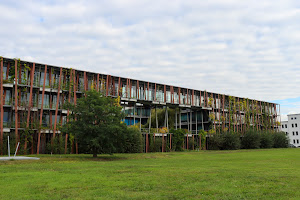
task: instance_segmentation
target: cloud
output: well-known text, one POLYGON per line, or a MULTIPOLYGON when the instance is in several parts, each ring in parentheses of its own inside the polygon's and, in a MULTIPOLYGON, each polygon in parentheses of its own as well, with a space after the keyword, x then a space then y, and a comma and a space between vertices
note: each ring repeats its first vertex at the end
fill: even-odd
MULTIPOLYGON (((192 1, 175 0, 171 3, 166 1, 131 0, 73 1, 4 1, 0 5, 0 21, 1 25, 0 34, 0 54, 9 57, 14 57, 54 65, 63 66, 126 77, 192 88, 268 101, 289 99, 298 97, 300 89, 300 59, 299 55, 300 45, 300 16, 299 1, 284 0, 272 1, 263 0, 252 3, 234 0, 192 1)), ((287 114, 292 111, 300 112, 298 105, 291 105, 283 104, 283 113, 287 114)))

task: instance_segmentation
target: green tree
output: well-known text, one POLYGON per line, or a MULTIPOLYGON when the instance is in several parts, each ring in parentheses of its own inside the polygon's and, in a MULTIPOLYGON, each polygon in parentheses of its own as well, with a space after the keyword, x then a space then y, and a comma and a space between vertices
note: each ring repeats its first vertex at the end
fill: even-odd
POLYGON ((68 133, 73 134, 80 145, 85 147, 85 152, 93 153, 93 157, 97 157, 97 153, 110 153, 116 152, 119 141, 122 141, 124 131, 127 127, 122 124, 121 119, 123 118, 123 114, 121 112, 122 109, 117 100, 109 97, 106 97, 102 94, 94 90, 89 91, 85 92, 84 97, 77 99, 77 105, 71 104, 67 104, 66 108, 70 110, 69 122, 62 127, 62 131, 68 133))

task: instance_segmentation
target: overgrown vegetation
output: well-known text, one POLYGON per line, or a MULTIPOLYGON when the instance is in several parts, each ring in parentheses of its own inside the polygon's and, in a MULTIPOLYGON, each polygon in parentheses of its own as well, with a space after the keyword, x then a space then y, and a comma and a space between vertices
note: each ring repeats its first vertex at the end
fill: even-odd
MULTIPOLYGON (((70 121, 65 124, 61 129, 63 133, 71 133, 75 138, 78 143, 79 148, 82 153, 92 153, 95 158, 98 153, 125 153, 142 152, 142 144, 141 133, 135 127, 129 128, 120 120, 124 117, 121 111, 122 108, 115 99, 105 96, 95 90, 91 90, 84 93, 84 97, 78 99, 77 104, 67 104, 65 108, 70 110, 70 121)), ((60 147, 57 151, 61 152, 60 147)), ((59 142, 60 145, 63 142, 59 142)))
POLYGON ((236 133, 230 132, 229 132, 218 134, 209 135, 208 140, 208 149, 211 150, 234 150, 242 148, 243 149, 256 149, 263 148, 261 149, 270 148, 287 148, 288 146, 288 139, 284 132, 275 132, 267 131, 269 132, 261 131, 262 132, 252 130, 248 130, 244 135, 236 133))

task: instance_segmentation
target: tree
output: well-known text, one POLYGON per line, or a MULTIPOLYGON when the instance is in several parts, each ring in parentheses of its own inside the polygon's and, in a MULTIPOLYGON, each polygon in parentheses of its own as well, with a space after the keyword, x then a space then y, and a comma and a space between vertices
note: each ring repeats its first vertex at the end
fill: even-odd
POLYGON ((86 152, 93 153, 93 157, 97 157, 97 153, 108 153, 110 154, 116 151, 117 147, 119 141, 122 140, 122 136, 127 127, 122 124, 121 119, 123 118, 122 109, 118 102, 118 99, 114 99, 110 97, 106 97, 102 94, 94 90, 89 91, 85 92, 83 97, 77 100, 77 105, 72 104, 68 103, 65 108, 70 109, 69 122, 65 124, 62 128, 62 132, 70 133, 74 135, 76 140, 80 143, 80 146, 84 146, 86 152))

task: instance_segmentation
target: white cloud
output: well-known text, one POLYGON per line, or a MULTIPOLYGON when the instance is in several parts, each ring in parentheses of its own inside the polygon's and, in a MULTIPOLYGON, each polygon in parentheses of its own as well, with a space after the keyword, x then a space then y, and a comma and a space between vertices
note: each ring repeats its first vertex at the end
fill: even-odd
MULTIPOLYGON (((151 81, 234 95, 270 101, 298 97, 300 89, 300 59, 299 55, 300 33, 300 11, 298 2, 284 0, 270 1, 264 0, 251 3, 237 0, 189 1, 178 0, 174 1, 119 0, 87 1, 75 0, 73 1, 2 1, 0 5, 0 21, 1 25, 0 34, 0 54, 4 56, 13 57, 49 64, 69 67, 151 81)), ((291 110, 287 107, 286 114, 291 110)))

